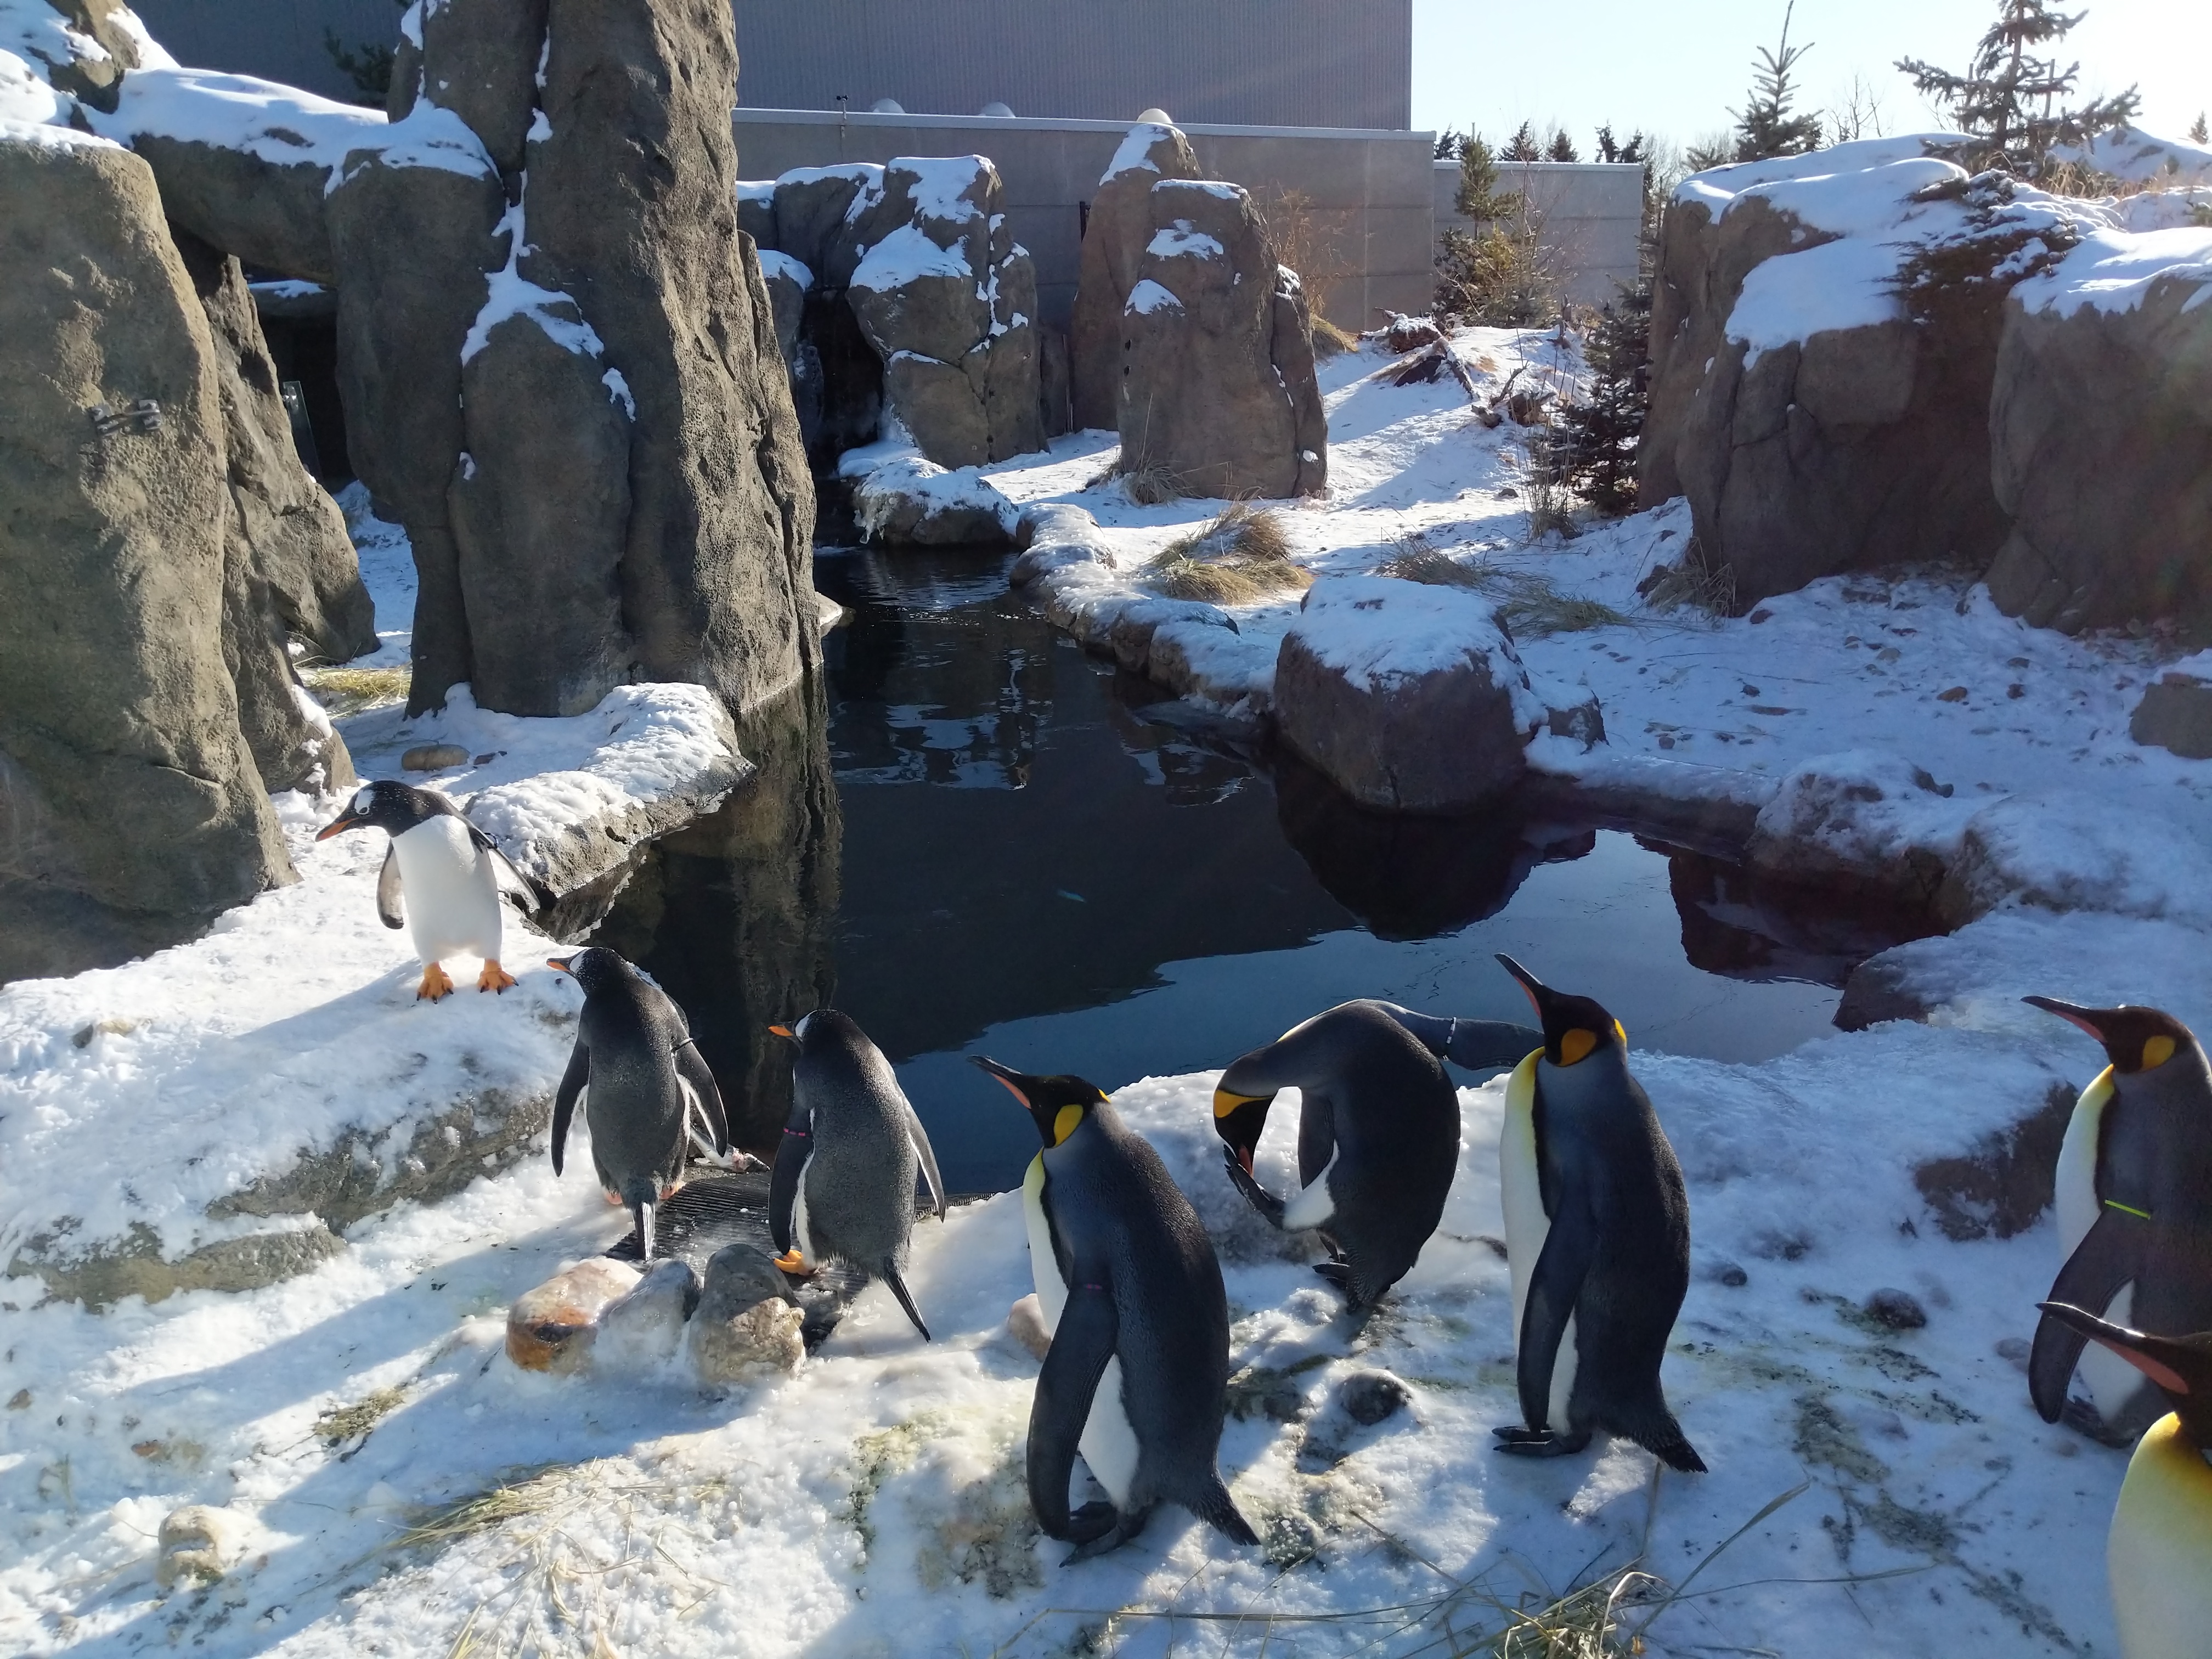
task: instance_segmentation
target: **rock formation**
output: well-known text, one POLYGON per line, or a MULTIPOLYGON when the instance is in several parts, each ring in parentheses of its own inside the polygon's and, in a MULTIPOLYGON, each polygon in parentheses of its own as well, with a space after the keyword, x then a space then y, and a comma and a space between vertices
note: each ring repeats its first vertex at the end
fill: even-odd
POLYGON ((1152 228, 1122 312, 1118 416, 1124 471, 1159 469, 1186 495, 1223 497, 1279 497, 1319 493, 1326 487, 1327 429, 1316 381, 1308 316, 1296 276, 1279 264, 1246 191, 1233 184, 1176 179, 1156 183, 1148 195, 1152 228))
POLYGON ((1079 273, 1067 342, 1073 427, 1113 430, 1117 426, 1122 362, 1122 312, 1154 229, 1149 198, 1152 185, 1163 179, 1198 179, 1201 170, 1185 135, 1174 127, 1139 124, 1131 128, 1106 171, 1089 206, 1081 244, 1079 273))
POLYGON ((2212 229, 2185 228, 2138 234, 2110 229, 2090 235, 2045 275, 2021 283, 2008 300, 1990 408, 1994 489, 2013 526, 1987 576, 1991 595, 2002 611, 2068 632, 2193 611, 2212 599, 2212 229))

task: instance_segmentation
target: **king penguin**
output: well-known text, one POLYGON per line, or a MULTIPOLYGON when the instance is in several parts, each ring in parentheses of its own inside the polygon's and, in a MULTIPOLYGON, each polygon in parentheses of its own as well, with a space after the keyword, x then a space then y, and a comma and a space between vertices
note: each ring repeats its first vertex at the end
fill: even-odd
POLYGON ((939 1219, 946 1213, 942 1182, 930 1140, 884 1054, 848 1016, 825 1007, 803 1017, 794 1027, 770 1026, 770 1031, 797 1044, 791 1112, 772 1170, 769 1219, 771 1237, 782 1255, 776 1264, 788 1273, 811 1273, 824 1261, 836 1260, 884 1280, 924 1341, 933 1340, 903 1279, 914 1219, 917 1168, 925 1179, 939 1219))
POLYGON ((451 954, 473 954, 482 961, 477 989, 501 993, 517 981, 501 968, 503 889, 532 907, 539 897, 485 834, 442 794, 388 780, 362 785, 342 814, 316 834, 319 842, 363 826, 385 830, 391 840, 378 881, 376 902, 380 919, 391 930, 408 926, 424 969, 416 999, 438 1001, 454 989, 441 961, 451 954))
POLYGON ((1440 1220, 1459 1159, 1460 1114, 1456 1093, 1437 1057, 1382 1003, 1353 1000, 1308 1018, 1271 1044, 1243 1055, 1224 1070, 1213 1095, 1213 1115, 1230 1177, 1264 1218, 1285 1231, 1318 1230, 1336 1255, 1316 1270, 1345 1291, 1354 1311, 1370 1309, 1413 1265, 1440 1220), (1286 1200, 1267 1193, 1255 1179, 1252 1162, 1275 1094, 1289 1086, 1299 1090, 1298 1171, 1302 1190, 1286 1200))
POLYGON ((1051 1340, 1036 1386, 1029 1431, 1026 1468, 1030 1500, 1041 1528, 1052 1538, 1077 1544, 1068 1563, 1102 1553, 1137 1535, 1158 1501, 1173 1501, 1237 1543, 1259 1541, 1220 1479, 1216 1461, 1227 1404, 1229 1319, 1220 1267, 1196 1215, 1151 1146, 1125 1125, 1098 1088, 1078 1077, 1025 1075, 985 1058, 974 1063, 1002 1083, 1029 1112, 1043 1144, 1022 1186, 1034 1285, 1051 1340), (1112 1502, 1086 1504, 1071 1515, 1067 1493, 1077 1450, 1112 1502))
POLYGON ((678 1005, 632 964, 611 949, 588 946, 565 957, 549 958, 549 966, 574 976, 586 994, 575 1042, 556 1097, 550 1137, 551 1157, 556 1176, 562 1172, 567 1134, 577 1104, 584 1107, 596 1171, 609 1203, 626 1204, 632 1212, 642 1261, 653 1258, 656 1207, 680 1186, 690 1151, 694 1146, 714 1161, 730 1161, 726 1116, 716 1084, 678 1005))
POLYGON ((2124 1659, 2202 1659, 2212 1640, 2212 1330, 2181 1338, 2163 1338, 2118 1326, 2071 1306, 2047 1301, 2040 1305, 2045 1318, 2091 1341, 2149 1378, 2173 1408, 2147 1431, 2131 1456, 2108 1534, 2108 1583, 2124 1659))
POLYGON ((1497 957, 1528 994, 1542 1024, 1544 1046, 1525 1057, 1510 1078, 1498 1163, 1517 1346, 1517 1378, 1524 1427, 1494 1430, 1504 1452, 1546 1457, 1581 1451, 1596 1428, 1633 1440, 1680 1472, 1704 1472, 1706 1467, 1683 1434, 1664 1399, 1659 1373, 1667 1340, 1686 1293, 1689 1274, 1689 1213, 1682 1173, 1645 1092, 1627 1069, 1626 1030, 1594 1000, 1551 991, 1510 957, 1497 957))
MULTIPOLYGON (((2088 1008, 2044 996, 2024 1000, 2080 1028, 2100 1043, 2110 1063, 2079 1097, 2063 1142, 2055 1181, 2055 1206, 2065 1258, 2049 1300, 2087 1310, 2113 1323, 2161 1331, 2212 1331, 2212 1068, 2202 1047, 2181 1021, 2148 1006, 2088 1008)), ((2105 1437, 2125 1444, 2160 1413, 2158 1397, 2134 1367, 2102 1348, 2090 1352, 2079 1328, 2047 1316, 2039 1325, 2030 1358, 2031 1398, 2045 1421, 2060 1421, 2077 1364, 2105 1437)))

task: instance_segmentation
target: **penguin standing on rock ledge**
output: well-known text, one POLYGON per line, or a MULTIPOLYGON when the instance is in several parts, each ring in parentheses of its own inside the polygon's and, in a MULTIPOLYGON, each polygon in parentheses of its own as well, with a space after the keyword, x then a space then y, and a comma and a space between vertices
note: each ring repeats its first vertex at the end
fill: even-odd
POLYGON ((482 960, 477 989, 501 993, 517 982, 501 965, 503 933, 502 890, 515 895, 527 907, 535 906, 538 896, 495 845, 446 795, 394 781, 379 781, 362 786, 343 813, 316 834, 318 842, 364 826, 384 830, 391 840, 377 885, 378 916, 389 929, 408 927, 424 969, 416 998, 437 1002, 455 988, 441 965, 446 957, 466 952, 482 960))

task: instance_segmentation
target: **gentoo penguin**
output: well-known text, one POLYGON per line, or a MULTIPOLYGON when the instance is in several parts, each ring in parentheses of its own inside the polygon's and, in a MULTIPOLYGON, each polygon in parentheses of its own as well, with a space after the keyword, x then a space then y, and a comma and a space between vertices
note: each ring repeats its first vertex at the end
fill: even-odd
POLYGON ((586 947, 564 957, 549 958, 549 967, 574 975, 586 994, 575 1042, 556 1097, 550 1146, 556 1175, 562 1173, 567 1135, 574 1110, 583 1103, 598 1177, 609 1202, 628 1205, 633 1216, 643 1261, 653 1256, 655 1208, 680 1186, 689 1152, 695 1144, 711 1158, 722 1160, 730 1150, 726 1119, 717 1086, 678 1006, 629 962, 605 947, 586 947))
POLYGON ((1073 1076, 1027 1076, 988 1059, 975 1060, 1027 1109, 1044 1145, 1024 1179, 1023 1195, 1035 1288, 1051 1339, 1036 1388, 1029 1430, 1026 1480, 1035 1516, 1048 1536, 1078 1544, 1068 1563, 1103 1553, 1139 1534, 1158 1501, 1174 1501, 1239 1544, 1259 1541, 1220 1479, 1216 1459, 1226 1410, 1229 1319, 1219 1264, 1195 1213, 1152 1147, 1125 1125, 1097 1086, 1073 1076), (1068 1511, 1069 1482, 1077 1450, 1112 1500, 1068 1511))
POLYGON ((1460 1115, 1455 1091, 1433 1054, 1382 1004, 1353 1000, 1307 1019, 1273 1043, 1243 1055, 1223 1073, 1213 1095, 1214 1120, 1230 1177, 1265 1218, 1285 1231, 1317 1229, 1336 1255, 1316 1269, 1345 1291, 1354 1311, 1371 1307, 1413 1265, 1441 1218, 1459 1159, 1460 1115), (1270 1194, 1254 1179, 1253 1160, 1273 1097, 1286 1086, 1299 1090, 1298 1172, 1302 1190, 1286 1200, 1270 1194))
POLYGON ((483 832, 464 817, 450 799, 438 793, 386 780, 362 785, 343 812, 315 836, 319 842, 362 826, 386 830, 391 839, 377 886, 377 911, 385 926, 394 930, 408 925, 424 968, 417 1000, 440 1000, 454 988, 441 964, 443 957, 458 953, 475 954, 482 962, 477 989, 501 993, 517 981, 501 967, 503 918, 500 893, 504 888, 531 905, 538 896, 483 832))
POLYGON ((1647 1096, 1627 1069, 1626 1031, 1593 1000, 1551 991, 1510 957, 1497 958, 1527 992, 1542 1024, 1543 1046, 1521 1061, 1509 1081, 1499 1158, 1504 1218, 1513 1292, 1519 1392, 1525 1427, 1494 1430, 1503 1451, 1544 1457, 1581 1451, 1596 1428, 1636 1441, 1678 1471, 1705 1471, 1665 1402, 1659 1374, 1666 1343, 1688 1288, 1689 1213, 1682 1174, 1647 1096))
POLYGON ((2167 1339, 2120 1327, 2066 1304, 2039 1304, 2045 1317, 2096 1343, 2149 1378, 2173 1408, 2147 1431, 2130 1459, 2108 1534, 2108 1583, 2124 1659, 2202 1659, 2212 1638, 2212 1331, 2167 1339))
MULTIPOLYGON (((2212 1331, 2212 1066, 2190 1030, 2169 1015, 2148 1007, 2086 1008, 2051 998, 2028 997, 2027 1002, 2069 1021, 2100 1041, 2111 1063, 2080 1096, 2062 1144, 2054 1194, 2064 1260, 2049 1300, 2088 1310, 2115 1324, 2164 1331, 2212 1331)), ((2045 1421, 2059 1421, 2077 1362, 2105 1437, 2125 1443, 2161 1413, 2158 1397, 2133 1367, 2101 1348, 2087 1352, 2079 1328, 2048 1317, 2039 1323, 2029 1364, 2031 1398, 2045 1421)))
POLYGON ((823 1261, 836 1260, 884 1280, 925 1342, 932 1337, 902 1279, 914 1220, 917 1164, 940 1221, 945 1212, 942 1180, 929 1139, 884 1056, 849 1017, 826 1007, 806 1015, 793 1027, 771 1025, 770 1031, 797 1044, 791 1112, 773 1168, 769 1223, 782 1269, 811 1273, 823 1261))

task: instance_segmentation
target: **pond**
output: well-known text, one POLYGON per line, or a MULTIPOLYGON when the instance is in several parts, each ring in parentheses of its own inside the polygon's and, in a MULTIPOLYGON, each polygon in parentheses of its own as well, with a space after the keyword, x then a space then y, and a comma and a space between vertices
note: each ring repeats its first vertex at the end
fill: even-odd
POLYGON ((1633 1047, 1743 1062, 1767 1059, 1827 1030, 1849 969, 1894 940, 1849 916, 1781 913, 1754 901, 1728 863, 1598 824, 1551 822, 1514 806, 1472 820, 1399 820, 1358 812, 1302 767, 1079 648, 1007 582, 1006 555, 823 550, 816 583, 851 611, 827 641, 826 783, 785 766, 705 823, 658 846, 592 937, 639 959, 688 1009, 749 1138, 774 1144, 789 1053, 756 1034, 830 995, 896 1063, 954 1191, 996 1191, 1018 1182, 1035 1146, 1031 1127, 966 1060, 987 1053, 1029 1072, 1075 1072, 1110 1090, 1139 1078, 1221 1066, 1312 1012, 1354 996, 1378 996, 1437 1013, 1522 1021, 1528 1007, 1492 955, 1511 953, 1552 984, 1596 997, 1625 1022, 1633 1047))

